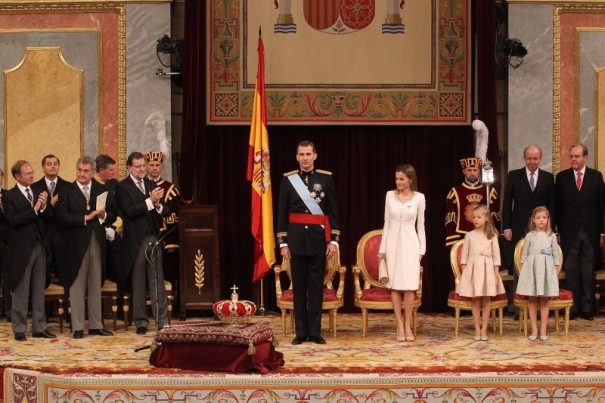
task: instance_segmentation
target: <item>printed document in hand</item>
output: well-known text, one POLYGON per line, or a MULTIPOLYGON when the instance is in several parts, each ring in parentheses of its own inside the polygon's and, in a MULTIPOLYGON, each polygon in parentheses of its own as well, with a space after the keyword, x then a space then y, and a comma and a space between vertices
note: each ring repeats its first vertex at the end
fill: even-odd
POLYGON ((97 196, 96 203, 96 209, 99 210, 105 208, 108 194, 108 192, 106 191, 101 194, 97 196))

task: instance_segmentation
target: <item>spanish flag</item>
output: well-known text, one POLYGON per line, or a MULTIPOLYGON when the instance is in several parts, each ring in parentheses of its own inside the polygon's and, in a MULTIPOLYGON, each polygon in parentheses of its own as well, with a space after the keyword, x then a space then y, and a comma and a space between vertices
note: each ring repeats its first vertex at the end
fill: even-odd
POLYGON ((267 125, 264 67, 264 46, 259 31, 257 76, 254 97, 249 143, 247 178, 251 183, 252 190, 251 205, 251 231, 255 241, 254 252, 254 267, 253 284, 264 277, 275 262, 275 246, 273 222, 273 214, 270 169, 270 158, 267 125))

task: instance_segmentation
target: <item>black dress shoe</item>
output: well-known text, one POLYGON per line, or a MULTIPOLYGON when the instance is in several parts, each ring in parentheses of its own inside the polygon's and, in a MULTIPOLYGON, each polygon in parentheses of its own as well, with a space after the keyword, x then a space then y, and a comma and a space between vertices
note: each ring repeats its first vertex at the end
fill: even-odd
POLYGON ((305 340, 305 338, 298 336, 296 336, 292 341, 291 345, 298 345, 302 344, 305 340))
POLYGON ((579 314, 580 318, 585 319, 583 320, 593 321, 593 314, 589 312, 582 312, 579 314))
POLYGON ((42 331, 44 332, 37 333, 33 333, 32 336, 32 337, 37 338, 42 338, 53 339, 57 336, 51 333, 46 330, 42 331))
POLYGON ((136 334, 141 335, 145 335, 147 332, 147 327, 140 326, 142 327, 137 327, 136 332, 136 334))
POLYGON ((579 315, 576 311, 575 313, 573 312, 571 313, 570 314, 569 319, 571 320, 575 320, 579 315))
POLYGON ((88 335, 102 336, 113 336, 113 334, 112 332, 105 329, 89 329, 88 335))
POLYGON ((26 341, 26 337, 24 333, 20 332, 14 334, 14 339, 17 341, 26 341))
POLYGON ((326 341, 323 337, 319 336, 310 336, 308 339, 309 341, 314 343, 317 344, 326 344, 326 341))
POLYGON ((84 337, 84 333, 83 330, 77 330, 79 331, 74 331, 73 335, 73 339, 82 339, 84 337))

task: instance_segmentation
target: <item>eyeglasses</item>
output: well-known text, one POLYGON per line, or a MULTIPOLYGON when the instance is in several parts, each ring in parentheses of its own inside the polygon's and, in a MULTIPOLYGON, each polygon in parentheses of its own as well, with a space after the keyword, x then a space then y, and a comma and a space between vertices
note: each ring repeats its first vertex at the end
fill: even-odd
POLYGON ((132 165, 132 167, 138 169, 142 169, 146 167, 146 165, 145 164, 142 164, 138 165, 132 165))

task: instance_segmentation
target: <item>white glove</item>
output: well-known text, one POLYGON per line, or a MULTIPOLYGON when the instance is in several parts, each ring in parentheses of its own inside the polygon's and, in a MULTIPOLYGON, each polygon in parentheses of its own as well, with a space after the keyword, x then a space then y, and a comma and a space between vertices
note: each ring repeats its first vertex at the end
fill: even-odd
POLYGON ((112 228, 111 227, 107 227, 105 228, 106 236, 106 240, 110 241, 110 242, 114 240, 116 231, 112 228))

